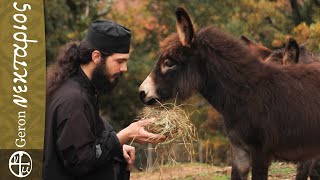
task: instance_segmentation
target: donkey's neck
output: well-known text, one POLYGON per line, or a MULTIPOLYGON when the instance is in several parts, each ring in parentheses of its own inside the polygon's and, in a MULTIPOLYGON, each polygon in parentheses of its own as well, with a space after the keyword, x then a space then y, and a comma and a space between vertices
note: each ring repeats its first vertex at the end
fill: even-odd
POLYGON ((211 104, 219 111, 222 113, 230 110, 233 111, 240 105, 244 104, 248 100, 250 95, 252 91, 258 88, 259 84, 263 79, 260 73, 265 74, 261 72, 254 72, 250 71, 250 68, 254 68, 263 69, 262 67, 258 68, 259 64, 254 65, 254 64, 240 65, 232 64, 232 66, 225 67, 221 66, 217 69, 214 69, 214 66, 208 64, 207 74, 205 76, 206 81, 200 91, 200 92, 208 101, 211 104))
POLYGON ((204 86, 200 89, 200 93, 219 111, 223 113, 231 110, 237 106, 246 102, 252 90, 254 90, 265 77, 270 76, 272 69, 261 62, 250 52, 248 48, 237 39, 223 33, 210 28, 200 32, 199 39, 199 49, 201 49, 200 55, 202 55, 203 63, 205 61, 206 71, 201 73, 205 80, 204 86))

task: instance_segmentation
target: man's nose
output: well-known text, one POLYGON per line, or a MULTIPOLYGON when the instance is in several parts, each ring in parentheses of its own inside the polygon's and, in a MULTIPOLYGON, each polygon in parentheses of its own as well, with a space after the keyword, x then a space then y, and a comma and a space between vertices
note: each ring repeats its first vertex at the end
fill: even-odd
POLYGON ((127 65, 125 64, 121 66, 120 69, 121 72, 126 72, 127 70, 127 65))

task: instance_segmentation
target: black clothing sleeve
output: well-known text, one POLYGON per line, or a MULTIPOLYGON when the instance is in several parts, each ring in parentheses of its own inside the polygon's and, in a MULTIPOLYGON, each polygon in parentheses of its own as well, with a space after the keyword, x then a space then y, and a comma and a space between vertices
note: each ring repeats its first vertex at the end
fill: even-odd
POLYGON ((122 148, 117 137, 115 131, 111 127, 106 129, 96 137, 94 133, 95 131, 91 123, 96 121, 89 118, 89 112, 87 111, 83 102, 78 100, 80 98, 73 98, 60 106, 60 112, 62 113, 57 115, 66 116, 57 119, 63 119, 63 121, 57 123, 57 140, 56 144, 59 158, 68 172, 76 176, 81 176, 90 172, 96 168, 100 167, 102 164, 110 162, 115 156, 122 156, 122 148))

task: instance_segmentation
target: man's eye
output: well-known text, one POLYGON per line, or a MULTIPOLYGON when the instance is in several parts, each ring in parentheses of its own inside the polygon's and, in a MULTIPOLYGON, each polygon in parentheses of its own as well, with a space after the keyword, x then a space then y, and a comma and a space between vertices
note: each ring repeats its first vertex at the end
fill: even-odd
POLYGON ((122 60, 118 60, 118 63, 121 64, 126 61, 122 60))
POLYGON ((164 62, 164 65, 168 67, 172 67, 175 66, 175 63, 172 61, 168 59, 167 58, 164 62))

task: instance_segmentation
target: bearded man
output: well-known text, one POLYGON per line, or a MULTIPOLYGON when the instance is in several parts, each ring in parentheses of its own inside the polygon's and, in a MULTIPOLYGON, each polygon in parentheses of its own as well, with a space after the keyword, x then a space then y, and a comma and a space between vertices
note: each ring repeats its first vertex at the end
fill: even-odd
POLYGON ((85 38, 80 42, 72 42, 66 45, 60 52, 55 63, 48 69, 47 76, 47 96, 46 111, 45 140, 43 170, 43 179, 48 180, 83 180, 116 179, 118 180, 131 178, 127 167, 134 163, 135 155, 135 151, 134 147, 124 144, 133 139, 139 143, 155 143, 164 140, 165 137, 145 131, 143 127, 155 119, 149 119, 132 123, 126 128, 117 133, 113 129, 108 123, 100 117, 98 103, 98 94, 107 93, 111 91, 116 85, 123 73, 127 71, 127 64, 129 57, 131 34, 130 30, 120 25, 108 20, 96 20, 90 24, 85 38))

